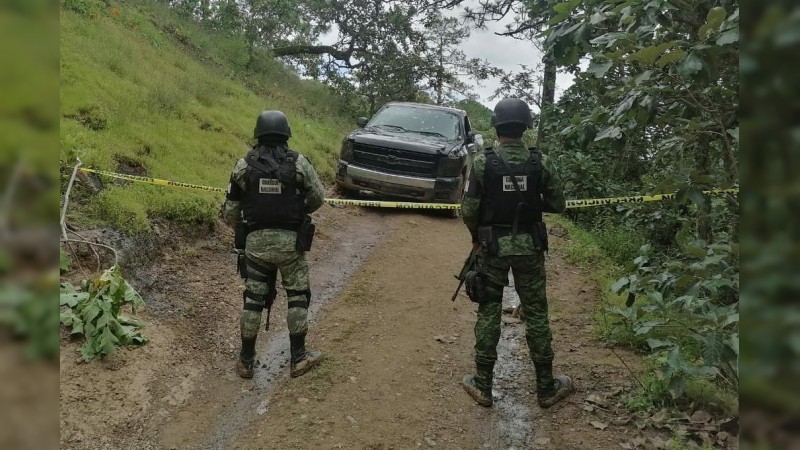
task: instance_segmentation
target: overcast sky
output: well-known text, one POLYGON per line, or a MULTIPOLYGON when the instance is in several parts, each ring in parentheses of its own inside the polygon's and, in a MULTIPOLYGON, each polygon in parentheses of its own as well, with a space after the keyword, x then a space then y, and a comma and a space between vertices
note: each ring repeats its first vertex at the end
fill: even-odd
MULTIPOLYGON (((537 69, 542 59, 542 52, 530 41, 524 41, 505 36, 499 36, 494 33, 505 31, 505 25, 511 22, 510 17, 502 22, 491 22, 487 24, 487 28, 481 30, 473 29, 470 36, 462 46, 462 50, 468 58, 478 58, 487 60, 494 66, 504 70, 517 72, 521 70, 520 65, 525 65, 530 69, 537 69)), ((474 90, 480 97, 481 102, 491 109, 499 99, 489 100, 499 84, 498 79, 489 79, 482 82, 480 86, 463 76, 463 81, 474 86, 474 90)), ((558 73, 556 87, 556 100, 562 92, 572 84, 573 75, 567 73, 558 73)), ((446 15, 460 18, 463 14, 459 11, 455 11, 446 15)), ((478 2, 470 1, 465 4, 474 6, 478 2)), ((531 105, 532 109, 537 109, 536 105, 531 105)))

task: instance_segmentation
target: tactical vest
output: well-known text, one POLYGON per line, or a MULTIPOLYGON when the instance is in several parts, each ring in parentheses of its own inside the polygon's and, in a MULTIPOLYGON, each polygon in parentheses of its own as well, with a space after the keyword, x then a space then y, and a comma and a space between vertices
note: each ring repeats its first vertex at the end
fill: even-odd
POLYGON ((302 222, 306 214, 305 197, 297 180, 296 171, 296 164, 298 153, 283 147, 278 150, 273 158, 271 151, 259 151, 259 147, 255 147, 246 155, 245 160, 248 166, 245 173, 246 187, 242 201, 242 208, 244 219, 249 223, 249 231, 268 228, 288 229, 296 231, 302 222))
POLYGON ((481 200, 480 225, 512 226, 518 214, 518 223, 520 231, 528 232, 535 223, 542 222, 542 178, 541 153, 535 150, 530 149, 530 158, 523 164, 515 164, 507 163, 508 169, 494 149, 485 151, 486 161, 484 169, 483 190, 481 200), (510 177, 515 175, 520 192, 517 192, 510 177))

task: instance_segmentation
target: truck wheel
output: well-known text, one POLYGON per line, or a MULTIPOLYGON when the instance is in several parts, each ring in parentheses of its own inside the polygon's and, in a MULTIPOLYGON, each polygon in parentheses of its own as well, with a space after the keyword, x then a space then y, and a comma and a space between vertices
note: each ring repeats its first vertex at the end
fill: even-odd
POLYGON ((357 197, 358 191, 353 190, 349 189, 346 188, 337 183, 335 186, 335 192, 342 197, 347 198, 357 197))
POLYGON ((457 219, 461 217, 460 211, 460 207, 459 209, 453 209, 447 210, 447 217, 454 219, 457 219))
MULTIPOLYGON (((460 177, 459 188, 458 186, 456 202, 460 201, 463 196, 463 194, 466 182, 466 176, 463 172, 460 177)), ((447 210, 447 216, 451 218, 456 219, 461 217, 460 208, 456 208, 458 209, 453 209, 447 210)))

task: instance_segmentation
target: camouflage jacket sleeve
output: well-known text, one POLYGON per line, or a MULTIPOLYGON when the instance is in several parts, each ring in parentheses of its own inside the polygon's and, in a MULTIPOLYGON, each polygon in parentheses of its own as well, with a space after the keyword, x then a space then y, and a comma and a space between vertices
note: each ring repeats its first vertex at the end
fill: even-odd
POLYGON ((324 188, 315 170, 309 160, 305 156, 300 155, 297 161, 297 169, 301 184, 305 193, 306 203, 308 213, 312 213, 321 207, 324 201, 324 188))
POLYGON ((473 242, 477 242, 476 237, 479 220, 480 208, 480 201, 482 193, 482 184, 485 161, 485 157, 482 152, 474 158, 470 175, 461 204, 461 214, 463 220, 473 237, 473 242))
POLYGON ((222 206, 221 215, 224 221, 233 227, 242 221, 241 208, 241 201, 245 186, 244 179, 246 168, 246 162, 241 158, 236 164, 232 172, 226 194, 226 199, 222 206))
POLYGON ((543 209, 545 212, 558 213, 563 213, 566 208, 566 202, 561 180, 554 166, 547 155, 542 155, 542 185, 543 209))

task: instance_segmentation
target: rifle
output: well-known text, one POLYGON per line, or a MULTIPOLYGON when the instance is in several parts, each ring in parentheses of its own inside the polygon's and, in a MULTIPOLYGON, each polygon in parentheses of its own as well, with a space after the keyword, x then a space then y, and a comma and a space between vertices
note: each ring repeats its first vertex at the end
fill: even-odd
POLYGON ((471 251, 469 255, 465 261, 463 266, 458 276, 454 277, 459 280, 459 283, 456 290, 452 296, 451 301, 455 301, 460 291, 466 280, 468 272, 473 271, 476 265, 476 258, 478 251, 478 247, 477 247, 471 251))

